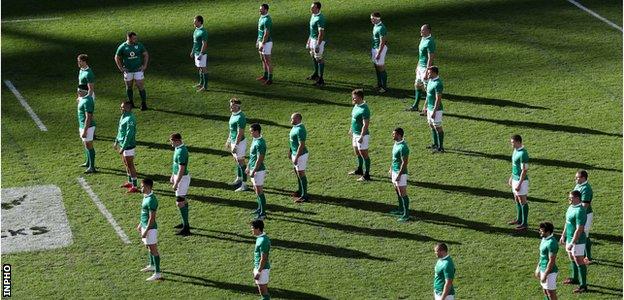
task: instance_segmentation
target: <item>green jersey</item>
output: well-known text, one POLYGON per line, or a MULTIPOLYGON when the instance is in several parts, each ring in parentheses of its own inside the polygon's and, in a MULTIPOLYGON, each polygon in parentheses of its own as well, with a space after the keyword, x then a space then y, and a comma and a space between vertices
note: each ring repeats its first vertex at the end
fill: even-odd
MULTIPOLYGON (((249 170, 252 171, 256 166, 256 164, 260 155, 266 155, 267 151, 267 147, 265 141, 261 135, 259 138, 254 138, 250 148, 250 153, 248 165, 249 170)), ((264 164, 264 160, 258 168, 257 171, 262 171, 266 169, 264 164)))
MULTIPOLYGON (((305 142, 307 137, 307 132, 303 124, 301 123, 300 123, 294 126, 293 126, 290 132, 289 136, 289 140, 291 153, 293 156, 296 155, 298 149, 300 144, 300 142, 305 142)), ((303 150, 302 155, 308 153, 307 147, 304 146, 303 150)))
POLYGON ((309 24, 309 38, 312 39, 318 39, 319 33, 319 31, 324 31, 325 27, 325 18, 323 14, 319 12, 318 14, 312 14, 309 24))
POLYGON ((172 173, 175 175, 177 175, 179 171, 180 166, 184 164, 185 168, 183 175, 187 175, 189 174, 188 167, 188 151, 187 147, 183 144, 182 145, 175 147, 173 158, 172 173))
POLYGON ((262 42, 265 33, 268 29, 268 36, 266 42, 271 42, 272 40, 271 36, 272 34, 272 20, 271 15, 267 14, 260 16, 260 17, 258 21, 258 35, 257 40, 258 42, 262 42))
MULTIPOLYGON (((523 147, 514 150, 512 154, 512 180, 519 181, 522 170, 522 166, 525 164, 528 164, 529 156, 527 150, 523 147)), ((529 180, 528 174, 525 175, 525 180, 529 180)))
MULTIPOLYGON (((557 240, 551 235, 545 238, 542 238, 539 249, 540 255, 539 264, 539 268, 541 272, 545 272, 549 261, 549 257, 551 256, 555 257, 556 262, 556 256, 559 248, 557 240)), ((549 274, 552 273, 557 273, 558 271, 556 264, 555 264, 549 274)))
POLYGON ((382 38, 387 36, 387 31, 385 26, 381 21, 373 26, 372 37, 372 48, 377 49, 380 47, 382 38))
POLYGON ((207 40, 208 35, 206 29, 202 26, 200 27, 195 29, 193 35, 193 46, 192 50, 194 55, 201 55, 202 43, 207 40))
POLYGON ((136 118, 132 112, 124 112, 120 118, 119 123, 118 132, 116 140, 120 148, 126 150, 131 149, 136 147, 136 142, 135 138, 136 132, 136 118))
MULTIPOLYGON (((428 111, 433 111, 434 107, 435 107, 436 97, 438 94, 442 94, 443 90, 443 82, 438 76, 429 80, 426 87, 427 91, 426 95, 427 107, 428 111)), ((439 111, 443 111, 443 105, 441 100, 438 109, 439 111)))
POLYGON ((95 76, 93 70, 88 67, 85 69, 80 69, 78 76, 78 84, 81 85, 86 85, 90 83, 95 83, 95 76))
POLYGON ((589 206, 585 209, 587 210, 587 214, 593 213, 591 202, 593 199, 593 191, 588 181, 585 181, 585 182, 581 184, 577 184, 574 189, 575 190, 580 192, 581 194, 581 201, 585 203, 589 203, 589 206))
MULTIPOLYGON (((149 195, 144 195, 143 202, 142 200, 141 211, 140 222, 142 229, 146 229, 148 225, 149 216, 149 212, 152 211, 156 211, 158 207, 158 201, 152 191, 149 195)), ((148 229, 157 229, 157 225, 155 219, 154 222, 151 228, 148 229)))
POLYGON ((351 126, 351 130, 354 135, 369 135, 368 127, 365 132, 362 132, 363 124, 363 119, 370 120, 371 114, 369 108, 366 102, 361 104, 358 104, 353 107, 352 111, 351 126))
MULTIPOLYGON (((392 151, 392 172, 399 172, 403 159, 407 159, 409 156, 409 149, 404 139, 394 143, 392 151)), ((408 174, 407 165, 403 171, 400 175, 404 174, 408 174)))
MULTIPOLYGON (((80 97, 77 107, 77 115, 79 127, 81 129, 85 127, 86 117, 86 113, 90 113, 93 114, 94 112, 94 101, 92 97, 90 96, 86 96, 84 97, 80 97)), ((95 126, 95 122, 93 118, 92 117, 90 124, 89 123, 87 127, 91 127, 95 126)))
MULTIPOLYGON (((262 253, 266 254, 267 259, 262 269, 270 269, 269 255, 271 242, 268 236, 264 233, 263 233, 257 237, 254 250, 254 269, 259 269, 261 257, 262 253)), ((257 270, 260 271, 262 270, 257 270)))
POLYGON ((428 59, 429 59, 428 55, 436 52, 436 46, 434 38, 430 35, 426 37, 422 37, 420 42, 419 45, 419 55, 418 66, 423 67, 427 67, 428 59))
MULTIPOLYGON (((587 217, 586 209, 579 203, 578 205, 570 205, 566 213, 566 243, 571 243, 575 232, 576 228, 581 226, 585 226, 586 221, 587 217)), ((583 231, 575 244, 586 244, 586 235, 585 231, 583 231)))
POLYGON ((128 42, 124 42, 117 48, 116 55, 122 57, 122 64, 125 69, 129 72, 139 72, 143 64, 143 54, 146 50, 142 43, 130 44, 128 42))
MULTIPOLYGON (((445 257, 438 259, 434 269, 434 291, 437 295, 441 295, 444 289, 445 281, 448 279, 454 279, 455 267, 453 261, 449 255, 445 256, 445 257)), ((454 295, 455 291, 452 285, 449 292, 449 295, 454 295)))
POLYGON ((241 142, 244 138, 244 131, 246 124, 246 118, 245 114, 241 111, 237 111, 239 112, 234 113, 230 116, 229 123, 229 131, 230 133, 229 138, 231 143, 236 143, 237 139, 237 136, 240 129, 243 129, 243 133, 241 137, 241 142))

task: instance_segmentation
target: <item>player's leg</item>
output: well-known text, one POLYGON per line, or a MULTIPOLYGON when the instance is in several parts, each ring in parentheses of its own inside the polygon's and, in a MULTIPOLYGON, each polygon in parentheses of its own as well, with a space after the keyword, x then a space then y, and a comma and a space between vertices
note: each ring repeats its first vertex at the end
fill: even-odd
POLYGON ((315 51, 316 40, 310 38, 308 46, 309 50, 309 53, 313 61, 314 73, 306 78, 306 79, 310 80, 317 81, 319 77, 319 68, 318 61, 316 56, 315 51))
POLYGON ((378 69, 381 82, 381 87, 379 91, 382 93, 386 91, 387 91, 387 74, 386 70, 385 65, 381 64, 382 65, 377 65, 377 69, 378 69))
POLYGON ((529 181, 525 180, 519 183, 521 188, 518 192, 518 201, 519 201, 522 214, 522 218, 518 220, 520 224, 515 228, 518 229, 524 230, 528 228, 529 205, 528 204, 527 198, 528 190, 528 182, 529 181))
POLYGON ((363 170, 364 160, 362 156, 361 156, 358 148, 358 144, 357 140, 359 139, 359 135, 354 134, 352 138, 352 145, 357 161, 357 169, 353 171, 350 172, 349 175, 363 175, 363 170))
POLYGON ((555 289, 551 289, 553 290, 544 290, 546 297, 547 300, 557 300, 557 294, 555 289))
MULTIPOLYGON (((261 81, 266 81, 268 78, 268 72, 266 63, 264 57, 263 53, 260 51, 259 50, 259 55, 263 69, 263 76, 256 78, 256 80, 261 81)), ((258 48, 258 43, 257 46, 258 48)))
POLYGON ((141 110, 147 110, 146 99, 146 93, 144 85, 144 77, 143 72, 136 72, 135 79, 135 83, 139 91, 140 96, 141 100, 141 110))
POLYGON ((362 158, 364 162, 363 174, 364 175, 357 180, 361 181, 370 180, 370 176, 371 158, 370 160, 368 149, 363 149, 359 148, 359 154, 362 158))
MULTIPOLYGON (((207 90, 208 86, 208 72, 207 67, 203 66, 205 67, 200 67, 203 78, 203 84, 200 90, 203 91, 207 90)), ((204 57, 207 55, 203 55, 204 57)), ((205 61, 205 58, 204 59, 205 61)))
POLYGON ((593 221, 593 212, 588 214, 587 215, 586 223, 584 227, 584 231, 586 235, 586 245, 585 258, 584 263, 587 265, 592 263, 591 247, 592 245, 589 234, 593 221))
POLYGON ((566 252, 568 256, 570 263, 569 262, 570 270, 570 277, 566 278, 563 283, 568 285, 571 284, 578 284, 579 282, 579 270, 578 266, 575 261, 575 258, 572 251, 568 251, 567 249, 569 245, 569 244, 566 243, 565 248, 566 246, 566 252))
POLYGON ((258 287, 261 297, 262 300, 269 300, 270 298, 270 296, 268 292, 268 285, 266 284, 259 284, 258 287))
POLYGON ((273 71, 271 63, 271 55, 269 54, 265 54, 263 55, 263 59, 265 66, 265 71, 267 75, 267 79, 264 84, 266 85, 270 85, 272 83, 273 75, 273 71))
POLYGON ((522 208, 519 197, 516 193, 515 190, 515 186, 516 182, 512 180, 512 185, 513 201, 515 205, 516 209, 516 217, 512 221, 508 222, 508 225, 518 225, 521 223, 522 217, 522 208))
POLYGON ((436 130, 432 116, 432 113, 428 111, 427 114, 427 120, 431 131, 432 143, 430 147, 428 147, 434 151, 439 147, 438 141, 439 142, 437 130, 436 130))
POLYGON ((133 97, 133 87, 134 77, 134 73, 129 72, 125 72, 124 75, 124 79, 126 91, 127 98, 130 103, 131 101, 132 107, 136 107, 134 106, 133 97))
POLYGON ((138 184, 136 168, 135 169, 133 158, 134 160, 134 149, 130 149, 133 151, 127 150, 124 151, 124 159, 125 159, 129 175, 130 175, 130 181, 132 185, 129 189, 128 192, 138 192, 138 184))
POLYGON ((587 266, 584 262, 585 254, 585 244, 574 244, 573 249, 574 261, 578 269, 578 275, 579 288, 574 290, 575 293, 581 293, 587 291, 587 266))
POLYGON ((95 159, 96 153, 94 147, 92 139, 91 141, 85 141, 84 144, 87 151, 88 159, 88 164, 87 169, 84 173, 92 173, 96 171, 95 164, 95 159))
POLYGON ((317 87, 318 86, 323 86, 324 84, 324 57, 323 59, 324 47, 325 43, 323 40, 319 46, 319 50, 318 52, 314 52, 314 57, 316 61, 318 68, 318 78, 316 82, 317 87))
POLYGON ((397 220, 403 222, 411 220, 410 219, 410 215, 409 206, 410 202, 409 197, 408 198, 406 187, 407 189, 407 175, 405 174, 401 174, 403 175, 399 175, 399 181, 400 182, 396 183, 399 195, 401 198, 403 206, 403 209, 401 217, 397 220))
MULTIPOLYGON (((158 252, 157 244, 155 243, 148 245, 148 247, 151 255, 152 255, 154 263, 154 274, 146 280, 148 281, 152 281, 162 279, 160 264, 160 256, 158 252)), ((152 233, 151 231, 155 231, 155 229, 150 229, 150 233, 148 233, 148 237, 150 235, 156 235, 156 233, 152 233)), ((154 236, 154 240, 156 239, 154 236)))
MULTIPOLYGON (((444 131, 442 126, 440 125, 439 126, 434 124, 434 126, 438 140, 437 142, 438 146, 437 149, 433 149, 436 150, 438 151, 436 152, 443 152, 445 151, 443 146, 444 140, 444 131)), ((438 118, 437 115, 441 114, 441 112, 436 112, 436 119, 438 118)), ((441 122, 435 122, 436 124, 441 124, 441 122)))
POLYGON ((391 210, 389 213, 393 215, 402 215, 403 211, 404 211, 403 206, 403 202, 401 194, 399 189, 395 181, 396 177, 398 174, 396 172, 392 172, 391 175, 391 179, 393 186, 393 190, 394 190, 397 197, 398 206, 397 209, 391 210))
POLYGON ((131 180, 132 182, 132 180, 126 159, 125 160, 124 152, 122 152, 121 154, 120 152, 120 157, 125 169, 127 177, 126 178, 126 182, 119 187, 126 188, 131 188, 132 186, 131 180))
POLYGON ((253 184, 255 192, 257 196, 258 207, 258 211, 257 218, 262 219, 266 218, 266 199, 265 195, 263 191, 263 186, 265 175, 265 171, 257 171, 252 179, 253 184))
POLYGON ((197 70, 199 79, 198 83, 194 86, 197 90, 198 89, 202 87, 204 83, 204 76, 202 72, 201 68, 197 67, 197 70))

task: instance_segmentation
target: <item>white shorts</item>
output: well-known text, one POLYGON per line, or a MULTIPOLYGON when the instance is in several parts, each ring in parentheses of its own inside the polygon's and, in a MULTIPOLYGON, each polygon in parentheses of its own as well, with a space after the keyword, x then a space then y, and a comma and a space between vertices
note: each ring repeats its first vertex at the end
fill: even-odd
POLYGON ((246 144, 246 139, 242 139, 237 145, 235 143, 231 143, 230 146, 231 146, 230 150, 231 149, 236 145, 236 152, 231 154, 238 160, 240 160, 245 158, 246 151, 246 147, 247 143, 246 144))
POLYGON ((322 59, 324 51, 325 41, 322 41, 319 46, 319 51, 317 52, 316 53, 315 49, 317 41, 318 40, 310 38, 306 47, 309 51, 310 55, 312 56, 316 59, 322 59))
MULTIPOLYGON (((265 42, 264 45, 263 49, 260 53, 264 55, 271 55, 272 51, 273 42, 265 42)), ((261 42, 256 42, 256 49, 259 49, 260 45, 261 42)))
POLYGON ((444 298, 446 299, 442 299, 442 295, 437 295, 434 291, 434 300, 454 300, 454 295, 448 295, 444 298))
POLYGON ((81 129, 77 130, 79 131, 79 135, 82 141, 84 142, 88 142, 93 141, 94 138, 95 126, 92 126, 87 129, 87 135, 84 139, 82 136, 82 131, 81 129))
POLYGON ((297 163, 298 164, 294 164, 294 156, 292 156, 294 166, 296 171, 305 171, 307 166, 308 159, 309 153, 305 153, 298 158, 297 163))
POLYGON ((369 147, 369 143, 370 135, 366 134, 368 135, 363 136, 362 144, 358 142, 360 135, 353 134, 352 141, 352 146, 358 149, 359 150, 367 150, 369 147))
MULTIPOLYGON (((268 284, 269 280, 269 277, 270 269, 263 269, 260 273, 259 279, 253 281, 258 285, 264 285, 268 284)), ((258 270, 254 268, 253 273, 255 279, 256 274, 258 274, 258 270)))
POLYGON ((572 250, 571 251, 567 251, 568 247, 571 244, 567 243, 566 244, 566 251, 570 253, 574 256, 585 256, 585 250, 586 244, 576 244, 572 246, 572 250))
POLYGON ((380 55, 379 59, 375 59, 376 55, 377 55, 378 49, 374 48, 371 49, 371 58, 372 62, 376 65, 384 65, 385 63, 385 59, 388 47, 386 46, 385 45, 380 55))
POLYGON ((427 71, 426 67, 417 66, 416 71, 416 75, 415 84, 426 84, 426 81, 425 83, 424 78, 425 76, 427 71))
POLYGON ((407 185, 407 180, 408 176, 409 175, 405 174, 400 175, 400 177, 398 183, 396 181, 397 177, 399 176, 397 172, 392 171, 392 175, 391 176, 393 185, 401 187, 403 187, 407 185))
POLYGON ((524 180, 520 186, 519 192, 514 189, 518 186, 519 182, 519 181, 516 180, 512 180, 512 189, 513 195, 520 196, 526 196, 528 193, 529 186, 529 182, 528 180, 524 180))
MULTIPOLYGON (((187 195, 188 189, 190 184, 191 178, 190 174, 188 175, 183 175, 178 185, 178 189, 175 192, 175 196, 178 197, 183 197, 187 195)), ((177 180, 177 175, 174 175, 174 180, 177 180)))
POLYGON ((256 186, 263 186, 264 180, 265 180, 266 172, 265 170, 261 171, 257 171, 254 176, 250 178, 253 185, 256 186))
POLYGON ((125 157, 134 157, 135 155, 135 149, 137 148, 133 148, 131 149, 123 150, 122 155, 125 157))
MULTIPOLYGON (((157 244, 157 229, 149 229, 147 233, 146 238, 142 238, 142 243, 143 241, 144 245, 152 245, 157 244)), ((142 228, 141 230, 141 234, 143 234, 145 232, 145 228, 142 228)))
POLYGON ((441 126, 442 124, 443 111, 440 110, 436 111, 435 118, 432 118, 433 112, 434 111, 428 110, 427 111, 427 120, 428 124, 436 126, 441 126))
POLYGON ((138 80, 142 80, 144 79, 144 75, 143 71, 139 71, 137 72, 124 72, 124 80, 127 81, 138 80))
POLYGON ((195 54, 194 57, 195 66, 200 68, 208 66, 207 65, 207 54, 199 55, 195 54))
POLYGON ((584 227, 584 231, 587 237, 589 237, 589 233, 593 222, 593 211, 592 213, 588 213, 586 219, 586 223, 584 227))
MULTIPOLYGON (((558 273, 551 273, 546 276, 546 282, 540 282, 541 287, 545 290, 556 290, 556 281, 558 273)), ((542 275, 544 273, 540 271, 540 279, 542 275)))

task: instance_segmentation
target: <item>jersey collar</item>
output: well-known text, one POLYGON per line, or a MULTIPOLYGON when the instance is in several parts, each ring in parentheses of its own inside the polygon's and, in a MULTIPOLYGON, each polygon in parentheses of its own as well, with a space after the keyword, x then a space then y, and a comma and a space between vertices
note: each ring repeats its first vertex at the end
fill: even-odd
POLYGON ((514 150, 519 151, 524 149, 524 148, 523 144, 522 146, 514 150))
POLYGON ((293 127, 298 127, 304 123, 298 123, 300 124, 293 125, 293 127))
POLYGON ((436 76, 436 77, 429 79, 432 81, 438 80, 439 78, 439 76, 436 76))
POLYGON ((356 104, 356 106, 360 107, 368 103, 364 102, 366 101, 362 102, 361 104, 356 104))
POLYGON ((200 27, 196 27, 196 29, 203 29, 203 23, 200 27))
POLYGON ((550 233, 552 234, 546 237, 542 238, 542 240, 547 240, 552 238, 554 234, 555 233, 550 233))
POLYGON ((232 115, 237 115, 241 113, 243 111, 241 110, 240 110, 236 112, 232 112, 232 115))
POLYGON ((445 259, 449 258, 450 254, 448 254, 444 257, 438 259, 441 260, 447 260, 445 259))
POLYGON ((87 66, 86 68, 80 68, 80 70, 85 71, 91 68, 87 66))
POLYGON ((578 203, 580 204, 574 205, 569 205, 572 207, 576 207, 574 208, 582 206, 582 202, 578 203))
POLYGON ((427 36, 422 37, 422 39, 428 39, 432 37, 432 35, 430 34, 427 36))
POLYGON ((180 145, 175 147, 177 149, 183 146, 185 146, 185 144, 183 143, 181 144, 180 145))
POLYGON ((374 25, 377 26, 381 26, 383 24, 381 20, 380 21, 380 22, 374 25))
POLYGON ((145 198, 149 197, 153 195, 153 191, 150 192, 150 193, 146 195, 144 193, 144 198, 145 198))
POLYGON ((253 138, 253 140, 258 140, 263 138, 263 136, 261 135, 257 138, 253 138))
POLYGON ((403 139, 399 141, 395 141, 395 144, 400 144, 405 142, 405 140, 403 139))
POLYGON ((311 14, 315 17, 316 17, 320 15, 321 13, 321 11, 320 11, 316 14, 311 14))
POLYGON ((588 182, 588 180, 587 180, 584 182, 577 185, 582 186, 583 186, 587 184, 588 182))
POLYGON ((263 233, 257 236, 258 237, 262 237, 266 235, 266 233, 265 232, 261 232, 263 233))

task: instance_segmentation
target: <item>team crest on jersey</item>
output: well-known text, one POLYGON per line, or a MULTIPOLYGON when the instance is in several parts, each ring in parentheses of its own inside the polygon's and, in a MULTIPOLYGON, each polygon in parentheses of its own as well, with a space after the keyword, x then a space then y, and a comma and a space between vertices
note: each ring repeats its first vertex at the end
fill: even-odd
POLYGON ((134 55, 136 54, 132 51, 128 54, 132 57, 136 56, 134 55))

